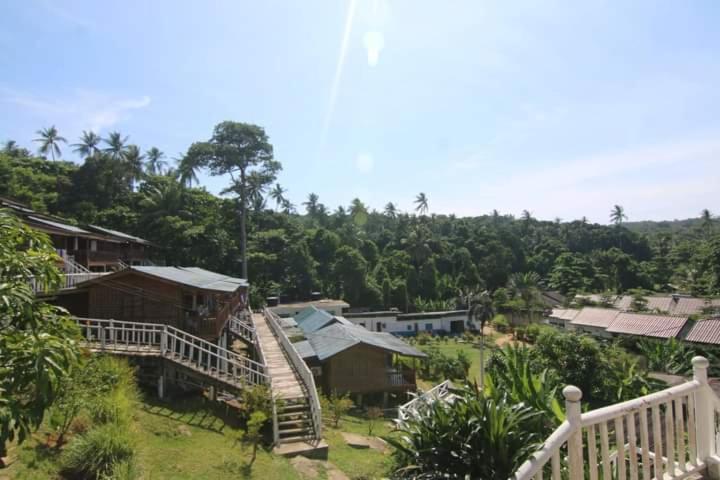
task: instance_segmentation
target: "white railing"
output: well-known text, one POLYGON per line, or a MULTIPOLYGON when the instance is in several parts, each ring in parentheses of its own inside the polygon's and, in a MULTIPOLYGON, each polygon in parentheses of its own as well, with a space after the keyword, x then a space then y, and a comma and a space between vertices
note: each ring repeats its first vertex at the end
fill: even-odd
POLYGON ((72 288, 78 284, 107 274, 109 272, 84 272, 82 273, 69 273, 61 274, 61 282, 58 287, 54 289, 50 289, 44 284, 36 280, 36 277, 30 277, 30 283, 34 293, 50 293, 57 290, 72 288))
POLYGON ((533 455, 520 467, 512 478, 516 480, 541 480, 545 477, 554 479, 589 480, 664 479, 682 479, 706 470, 708 466, 716 463, 716 436, 718 432, 715 416, 720 410, 720 402, 708 385, 707 376, 708 360, 702 357, 695 357, 693 361, 694 377, 692 381, 632 400, 587 412, 581 413, 581 390, 571 385, 563 390, 566 408, 566 419, 533 455))
POLYGON ((435 386, 426 392, 418 395, 414 398, 398 408, 398 419, 402 422, 406 420, 411 414, 414 414, 425 408, 429 404, 447 396, 453 386, 452 382, 449 380, 445 380, 445 381, 435 386))
POLYGON ((273 312, 265 307, 263 312, 268 324, 277 338, 287 357, 302 381, 308 394, 308 400, 310 408, 312 423, 315 436, 314 440, 320 440, 322 436, 322 413, 318 393, 315 384, 313 375, 311 371, 304 361, 299 355, 284 331, 280 323, 280 318, 273 312))
POLYGON ((65 250, 58 250, 58 254, 59 254, 63 261, 63 272, 67 274, 80 273, 90 273, 90 270, 84 266, 76 262, 74 256, 70 255, 69 256, 65 250))
POLYGON ((235 315, 230 315, 229 320, 228 326, 231 332, 240 337, 244 339, 253 343, 257 343, 257 337, 255 329, 252 325, 247 323, 243 321, 235 315))
POLYGON ((269 379, 266 373, 265 365, 175 328, 168 325, 100 319, 75 318, 84 340, 102 351, 121 352, 133 354, 153 353, 181 364, 203 374, 239 388, 245 385, 270 384, 269 379))

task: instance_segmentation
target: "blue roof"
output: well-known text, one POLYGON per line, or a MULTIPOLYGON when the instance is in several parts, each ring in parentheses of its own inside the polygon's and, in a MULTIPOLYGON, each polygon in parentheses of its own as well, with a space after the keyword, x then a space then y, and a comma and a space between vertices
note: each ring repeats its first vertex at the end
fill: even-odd
POLYGON ((323 310, 318 309, 314 306, 310 306, 302 311, 294 317, 294 319, 300 329, 306 334, 322 329, 322 328, 341 321, 329 313, 323 310))
MULTIPOLYGON (((402 355, 414 357, 426 357, 426 354, 409 345, 402 340, 388 333, 368 331, 363 327, 341 323, 336 323, 314 332, 306 334, 309 345, 316 356, 322 361, 358 344, 364 344, 402 355)), ((307 345, 301 345, 301 349, 305 355, 312 356, 307 345)))

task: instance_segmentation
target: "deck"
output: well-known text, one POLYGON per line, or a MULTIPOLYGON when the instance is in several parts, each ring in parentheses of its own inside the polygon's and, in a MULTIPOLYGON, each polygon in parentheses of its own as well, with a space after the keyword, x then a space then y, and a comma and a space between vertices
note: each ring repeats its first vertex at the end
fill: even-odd
POLYGON ((254 313, 251 317, 256 330, 259 342, 264 353, 266 366, 266 371, 270 378, 273 393, 282 399, 288 399, 305 398, 305 394, 297 375, 291 366, 281 347, 280 343, 273 333, 264 315, 260 313, 254 313))

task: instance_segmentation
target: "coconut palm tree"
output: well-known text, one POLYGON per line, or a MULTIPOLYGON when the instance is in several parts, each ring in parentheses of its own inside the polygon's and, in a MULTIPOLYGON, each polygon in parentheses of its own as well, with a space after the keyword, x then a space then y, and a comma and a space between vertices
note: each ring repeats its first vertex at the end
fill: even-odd
POLYGON ((417 196, 414 203, 416 204, 416 211, 421 215, 425 215, 428 211, 429 207, 428 206, 428 199, 425 193, 421 192, 417 196))
POLYGON ((98 135, 91 131, 86 131, 84 130, 80 138, 80 142, 70 145, 74 147, 73 151, 85 158, 95 155, 100 151, 99 146, 101 139, 98 135))
POLYGON ((55 161, 56 155, 61 157, 61 150, 59 146, 60 143, 67 143, 67 141, 64 137, 60 136, 55 126, 54 125, 48 128, 45 128, 36 132, 39 136, 39 138, 32 140, 40 143, 39 153, 46 156, 49 152, 53 161, 55 161))
POLYGON ((154 175, 162 175, 163 169, 168 163, 161 159, 166 155, 156 147, 152 147, 147 151, 145 155, 147 159, 146 166, 147 173, 154 175))
POLYGON ((276 183, 272 190, 271 190, 269 194, 272 199, 276 202, 276 207, 281 207, 286 201, 284 194, 288 191, 282 187, 279 183, 276 183))
POLYGON ((482 293, 470 295, 467 302, 468 308, 467 318, 469 323, 479 323, 480 327, 481 340, 480 349, 480 382, 481 388, 484 383, 484 325, 494 316, 494 312, 492 303, 492 299, 488 291, 480 292, 482 293))
POLYGON ((318 212, 319 196, 314 193, 309 193, 307 202, 303 202, 304 207, 305 206, 307 214, 311 217, 315 217, 318 212))
POLYGON ((388 202, 385 207, 384 210, 385 215, 391 219, 395 219, 397 216, 397 208, 392 202, 388 202))
POLYGON ((188 160, 186 156, 182 156, 174 158, 177 166, 176 170, 179 182, 186 187, 192 187, 193 183, 197 185, 199 182, 197 175, 198 167, 192 162, 188 160))
POLYGON ((135 188, 136 184, 144 177, 144 156, 137 145, 129 145, 125 150, 124 161, 128 168, 128 176, 131 183, 131 187, 135 188))
POLYGON ((540 276, 535 272, 529 272, 512 274, 509 281, 509 286, 512 291, 521 298, 530 317, 531 322, 533 316, 532 309, 539 301, 539 288, 540 276))
POLYGON ((622 225, 623 221, 628 219, 628 218, 624 211, 623 207, 619 205, 615 205, 610 213, 610 218, 611 222, 618 226, 618 227, 622 225))
POLYGON ((116 161, 124 160, 127 148, 126 145, 129 137, 127 135, 123 138, 120 132, 114 131, 109 134, 107 139, 103 139, 107 146, 103 151, 109 154, 110 158, 116 161))

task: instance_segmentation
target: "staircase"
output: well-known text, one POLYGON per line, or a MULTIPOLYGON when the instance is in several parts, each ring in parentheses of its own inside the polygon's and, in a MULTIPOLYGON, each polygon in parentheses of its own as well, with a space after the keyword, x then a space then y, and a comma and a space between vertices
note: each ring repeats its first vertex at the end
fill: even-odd
POLYGON ((269 384, 269 379, 264 365, 207 341, 170 326, 159 324, 131 322, 101 319, 75 318, 81 330, 85 345, 92 351, 137 356, 158 356, 166 359, 183 368, 189 373, 199 377, 217 388, 221 394, 236 396, 248 385, 269 384))

